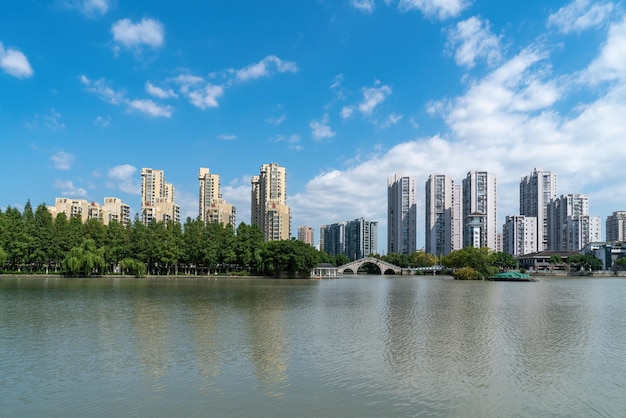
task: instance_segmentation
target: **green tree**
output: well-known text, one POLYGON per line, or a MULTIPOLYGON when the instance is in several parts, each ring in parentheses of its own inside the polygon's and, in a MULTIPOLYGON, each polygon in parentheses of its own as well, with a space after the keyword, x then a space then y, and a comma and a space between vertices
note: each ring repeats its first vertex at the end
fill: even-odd
POLYGON ((120 223, 114 220, 111 220, 106 228, 106 232, 104 240, 105 250, 105 260, 112 270, 124 259, 130 256, 131 252, 130 251, 129 229, 120 223))
POLYGON ((66 273, 73 276, 89 276, 95 274, 100 274, 104 269, 106 265, 104 257, 104 247, 97 248, 93 239, 89 239, 84 241, 82 245, 78 247, 74 247, 70 250, 65 258, 63 263, 66 273))
POLYGON ((202 252, 204 223, 200 220, 188 217, 184 225, 183 232, 183 253, 182 258, 186 266, 191 266, 193 273, 198 275, 198 269, 202 269, 203 263, 203 250, 202 252))
POLYGON ((120 261, 120 265, 122 273, 136 275, 134 276, 138 277, 144 276, 146 272, 146 268, 145 264, 133 258, 128 257, 120 261))
POLYGON ((6 211, 5 250, 8 257, 9 270, 17 271, 21 271, 27 259, 29 238, 25 229, 25 222, 23 221, 21 212, 17 208, 8 207, 6 211))
POLYGON ((41 270, 44 266, 47 274, 54 256, 53 250, 54 248, 53 242, 54 230, 52 215, 43 202, 36 209, 33 221, 34 226, 33 235, 33 242, 31 259, 36 265, 36 270, 41 270))
POLYGON ((334 256, 334 265, 337 267, 350 263, 350 261, 349 257, 344 254, 338 254, 334 256))
POLYGON ((486 247, 477 248, 471 247, 467 247, 460 250, 456 250, 442 257, 442 265, 446 267, 454 270, 466 267, 470 267, 479 272, 483 278, 489 277, 495 273, 497 269, 492 264, 492 260, 491 251, 486 247))
POLYGON ((318 263, 317 251, 309 245, 299 240, 292 239, 292 240, 269 241, 265 243, 262 255, 264 266, 264 273, 269 276, 278 276, 285 272, 290 277, 305 276, 309 276, 312 270, 318 263))
POLYGON ((412 253, 410 257, 410 265, 413 267, 430 267, 438 264, 438 259, 435 255, 423 252, 424 251, 417 251, 412 253))
POLYGON ((261 230, 258 225, 248 225, 242 222, 237 226, 235 245, 235 254, 237 262, 242 268, 252 273, 260 273, 262 268, 262 263, 261 254, 264 242, 263 232, 261 230))
POLYGON ((4 269, 6 262, 8 258, 8 255, 0 245, 0 271, 2 271, 4 269))
POLYGON ((491 262, 498 270, 503 271, 510 269, 514 269, 518 267, 518 263, 511 254, 503 252, 497 252, 492 254, 492 260, 491 262))
POLYGON ((549 260, 549 264, 553 265, 562 264, 563 262, 563 261, 560 255, 556 254, 552 254, 549 260))
POLYGON ((576 254, 568 257, 568 264, 576 269, 588 271, 592 270, 596 271, 602 269, 602 261, 598 259, 598 258, 591 254, 576 254))
POLYGON ((105 245, 106 239, 106 231, 107 227, 100 220, 91 218, 87 220, 83 225, 83 235, 84 239, 93 239, 97 247, 105 245))

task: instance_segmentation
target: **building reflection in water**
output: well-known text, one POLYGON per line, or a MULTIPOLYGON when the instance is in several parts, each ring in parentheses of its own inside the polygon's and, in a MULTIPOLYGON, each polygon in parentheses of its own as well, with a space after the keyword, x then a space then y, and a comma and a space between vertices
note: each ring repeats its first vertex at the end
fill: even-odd
POLYGON ((241 301, 245 304, 247 313, 246 324, 248 328, 247 333, 248 339, 246 348, 254 367, 256 378, 267 390, 271 396, 284 397, 284 390, 288 385, 287 375, 289 348, 286 335, 287 329, 285 314, 287 310, 281 288, 259 290, 254 287, 246 291, 241 301))

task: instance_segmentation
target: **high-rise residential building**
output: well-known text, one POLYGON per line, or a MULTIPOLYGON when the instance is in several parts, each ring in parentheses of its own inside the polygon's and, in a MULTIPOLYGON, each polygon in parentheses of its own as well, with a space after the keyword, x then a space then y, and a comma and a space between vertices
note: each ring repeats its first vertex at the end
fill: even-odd
POLYGON ((130 225, 130 207, 122 202, 120 198, 106 197, 103 205, 82 199, 72 199, 64 197, 59 197, 55 199, 55 206, 47 207, 48 211, 55 217, 60 213, 65 213, 68 218, 79 218, 83 223, 91 219, 95 219, 101 221, 104 225, 108 225, 112 220, 119 222, 126 226, 130 225))
POLYGON ((370 221, 360 218, 346 223, 345 232, 345 252, 349 259, 352 261, 377 253, 377 221, 370 221))
POLYGON ((496 181, 496 177, 493 173, 489 173, 485 171, 473 171, 468 173, 467 176, 463 181, 463 201, 462 205, 463 215, 463 246, 467 247, 471 246, 476 247, 487 247, 495 251, 497 248, 497 211, 496 204, 497 200, 496 181))
POLYGON ((537 217, 519 215, 507 216, 503 227, 502 238, 502 251, 515 256, 519 256, 536 252, 537 228, 537 217))
POLYGON ((388 179, 388 198, 387 253, 410 254, 416 251, 417 227, 417 204, 416 181, 415 177, 400 176, 396 175, 388 179))
POLYGON ((261 165, 260 176, 252 176, 251 183, 252 187, 251 194, 251 225, 258 225, 263 230, 265 241, 282 240, 290 239, 291 231, 291 209, 286 203, 286 169, 275 163, 261 165))
POLYGON ((543 251, 548 249, 549 232, 548 219, 548 206, 552 200, 557 197, 557 183, 556 174, 551 172, 535 168, 530 174, 522 178, 520 182, 520 215, 537 218, 537 238, 536 243, 537 247, 533 252, 543 251))
POLYGON ((308 226, 299 226, 298 229, 298 240, 306 243, 312 246, 315 246, 314 239, 314 229, 308 226))
POLYGON ((321 229, 321 234, 324 238, 323 249, 327 254, 334 256, 341 254, 345 255, 352 261, 377 253, 377 222, 361 218, 346 222, 340 222, 323 226, 321 229))
POLYGON ((105 210, 106 217, 105 224, 107 224, 111 221, 115 221, 128 227, 131 223, 130 210, 130 206, 122 202, 121 199, 114 197, 105 197, 103 206, 105 210))
POLYGON ((606 222, 606 242, 622 242, 626 241, 626 211, 616 211, 607 217, 606 222))
POLYGON ((346 248, 345 244, 346 234, 345 235, 346 222, 339 222, 334 224, 324 225, 320 228, 321 250, 330 255, 335 256, 341 254, 346 255, 346 248))
POLYGON ((220 186, 220 175, 210 173, 209 168, 200 168, 198 179, 199 181, 199 219, 205 223, 216 222, 236 227, 236 208, 231 204, 229 204, 222 198, 220 186))
POLYGON ((601 241, 601 221, 600 217, 586 215, 568 216, 563 229, 565 237, 563 250, 568 251, 580 251, 588 244, 601 241))
POLYGON ((425 252, 438 256, 445 255, 462 248, 462 196, 461 187, 450 176, 438 174, 431 174, 426 182, 425 189, 425 252))
POLYGON ((141 172, 142 180, 142 196, 141 219, 144 224, 148 224, 153 221, 161 221, 165 222, 169 221, 180 222, 180 208, 175 202, 175 189, 173 185, 165 181, 163 170, 155 170, 151 168, 142 168, 141 172))
POLYGON ((587 195, 579 194, 566 194, 554 199, 548 204, 548 225, 549 229, 548 240, 548 250, 563 250, 567 247, 566 242, 565 226, 568 216, 589 215, 589 204, 587 195))

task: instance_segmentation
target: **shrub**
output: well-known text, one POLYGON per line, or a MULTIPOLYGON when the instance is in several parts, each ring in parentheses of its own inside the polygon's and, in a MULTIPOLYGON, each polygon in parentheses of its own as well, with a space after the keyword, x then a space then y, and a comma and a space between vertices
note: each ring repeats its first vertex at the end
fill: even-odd
POLYGON ((452 275, 457 280, 482 280, 483 278, 480 272, 473 268, 469 267, 464 267, 454 271, 452 275))

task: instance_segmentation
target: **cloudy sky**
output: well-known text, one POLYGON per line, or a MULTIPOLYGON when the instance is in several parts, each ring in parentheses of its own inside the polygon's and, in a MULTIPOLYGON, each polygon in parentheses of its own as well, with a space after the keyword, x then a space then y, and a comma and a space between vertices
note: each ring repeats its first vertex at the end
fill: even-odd
POLYGON ((519 211, 519 180, 537 167, 557 173, 559 194, 586 193, 590 198, 590 214, 604 217, 626 207, 626 9, 621 1, 562 0, 513 2, 470 0, 323 0, 231 1, 26 0, 0 2, 0 207, 23 208, 24 202, 53 204, 56 196, 82 198, 102 203, 105 196, 121 197, 136 212, 140 207, 140 171, 143 166, 164 170, 167 181, 174 183, 183 218, 197 216, 198 169, 203 166, 220 175, 223 197, 237 207, 238 222, 250 223, 250 176, 257 175, 262 164, 275 162, 287 168, 287 199, 293 211, 292 236, 300 224, 314 227, 317 240, 320 225, 362 217, 379 222, 379 253, 386 252, 387 179, 394 174, 416 176, 420 187, 418 246, 424 246, 423 186, 430 173, 448 174, 461 181, 469 171, 486 170, 497 175, 499 224, 519 211))

